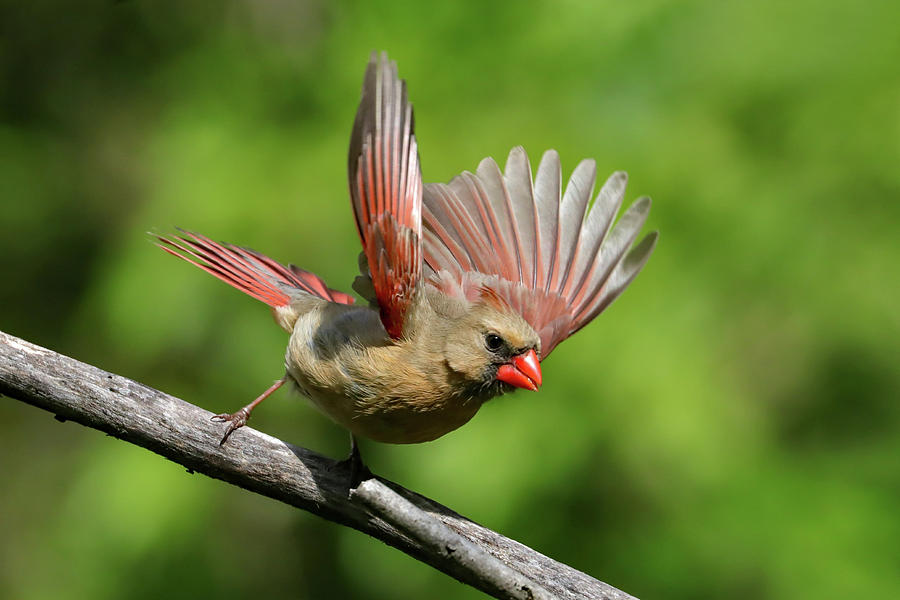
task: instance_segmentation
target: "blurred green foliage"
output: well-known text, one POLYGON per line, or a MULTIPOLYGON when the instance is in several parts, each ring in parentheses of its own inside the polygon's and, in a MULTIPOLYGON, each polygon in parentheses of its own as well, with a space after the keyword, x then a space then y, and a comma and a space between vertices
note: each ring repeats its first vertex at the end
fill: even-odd
MULTIPOLYGON (((545 389, 496 399, 464 428, 433 443, 410 447, 363 445, 372 468, 540 551, 644 598, 900 598, 900 393, 898 230, 900 211, 900 4, 894 1, 697 1, 457 3, 288 2, 63 2, 2 0, 0 9, 0 328, 190 400, 215 412, 235 410, 280 376, 285 338, 261 305, 153 248, 144 232, 184 226, 300 264, 348 290, 359 250, 346 192, 346 149, 365 64, 371 49, 387 49, 410 84, 426 181, 442 180, 523 143, 535 164, 544 148, 556 147, 568 172, 584 157, 596 157, 600 172, 630 171, 629 200, 646 193, 656 199, 649 226, 663 232, 656 254, 630 291, 594 324, 561 346, 544 366, 545 389)), ((358 533, 195 474, 143 451, 6 399, 1 402, 0 595, 10 598, 477 598, 480 594, 358 533)), ((346 434, 296 398, 282 392, 254 415, 254 427, 336 457, 346 453, 346 434)))

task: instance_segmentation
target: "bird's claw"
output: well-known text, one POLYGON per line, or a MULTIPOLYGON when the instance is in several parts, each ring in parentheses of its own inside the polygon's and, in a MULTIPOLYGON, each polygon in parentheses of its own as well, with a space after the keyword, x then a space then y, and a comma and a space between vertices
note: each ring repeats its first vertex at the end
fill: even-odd
POLYGON ((361 482, 374 477, 374 475, 368 467, 364 463, 358 448, 355 438, 352 438, 350 455, 345 459, 334 462, 330 468, 339 470, 348 469, 350 477, 349 482, 349 489, 355 489, 361 482))
POLYGON ((215 415, 211 417, 211 421, 222 422, 228 422, 229 424, 219 445, 223 445, 234 431, 246 424, 249 417, 249 411, 244 408, 234 413, 224 413, 215 415))

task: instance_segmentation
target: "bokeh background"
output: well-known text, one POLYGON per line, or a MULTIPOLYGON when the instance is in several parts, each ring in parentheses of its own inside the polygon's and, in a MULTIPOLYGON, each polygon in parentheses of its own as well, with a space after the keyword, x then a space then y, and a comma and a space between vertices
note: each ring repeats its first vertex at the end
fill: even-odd
MULTIPOLYGON (((545 388, 492 401, 469 425, 433 443, 410 447, 363 445, 373 469, 539 550, 643 598, 900 598, 900 339, 898 335, 900 188, 900 4, 892 0, 549 2, 180 2, 2 2, 0 7, 0 328, 220 412, 235 410, 280 376, 285 338, 262 305, 154 248, 144 232, 182 226, 250 247, 317 272, 334 286, 349 289, 359 249, 347 197, 345 155, 365 64, 371 49, 387 49, 410 84, 426 181, 441 181, 522 143, 535 163, 549 146, 559 150, 566 174, 584 157, 596 157, 601 174, 629 170, 629 201, 646 193, 656 200, 648 226, 662 231, 657 252, 630 290, 597 321, 558 349, 544 365, 545 388)), ((142 450, 5 398, 0 403, 0 596, 11 598, 479 598, 480 594, 357 532, 196 474, 142 450)), ((347 435, 299 399, 281 391, 254 414, 252 426, 335 457, 346 454, 347 435)))

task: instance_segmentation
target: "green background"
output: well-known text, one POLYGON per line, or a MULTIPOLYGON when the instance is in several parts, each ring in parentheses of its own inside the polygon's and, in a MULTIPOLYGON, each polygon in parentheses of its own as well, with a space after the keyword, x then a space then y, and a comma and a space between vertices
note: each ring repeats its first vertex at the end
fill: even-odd
MULTIPOLYGON (((433 443, 406 447, 363 443, 372 469, 562 561, 643 598, 900 598, 900 382, 898 196, 900 189, 900 5, 896 1, 486 2, 423 3, 241 2, 4 2, 0 17, 0 328, 220 412, 237 409, 281 375, 285 338, 263 306, 154 248, 144 232, 182 226, 292 261, 348 291, 359 247, 347 198, 346 150, 368 52, 386 48, 410 84, 425 179, 439 182, 522 143, 535 163, 546 148, 558 149, 567 175, 582 157, 596 157, 601 177, 620 168, 630 172, 627 202, 647 193, 656 201, 647 227, 661 230, 660 244, 644 272, 616 304, 544 362, 544 389, 491 401, 469 425, 433 443)), ((186 470, 145 451, 5 398, 0 403, 0 595, 12 598, 478 598, 480 594, 364 535, 186 470)), ((253 427, 335 457, 346 454, 346 434, 299 399, 281 391, 254 414, 253 427)))

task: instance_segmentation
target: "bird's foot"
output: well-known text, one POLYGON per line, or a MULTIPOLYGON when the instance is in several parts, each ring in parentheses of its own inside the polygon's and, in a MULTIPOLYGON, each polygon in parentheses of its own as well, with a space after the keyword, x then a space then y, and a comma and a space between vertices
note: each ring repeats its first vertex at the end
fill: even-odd
POLYGON ((364 464, 357 444, 355 438, 351 436, 351 454, 346 458, 334 463, 334 468, 342 470, 346 468, 350 471, 349 489, 355 489, 361 482, 374 477, 374 475, 368 467, 364 464))
POLYGON ((251 410, 248 410, 247 406, 234 413, 224 413, 215 415, 210 419, 217 422, 228 422, 229 424, 220 443, 220 446, 224 444, 233 432, 246 424, 249 418, 251 410))
POLYGON ((373 478, 375 476, 368 467, 362 462, 361 458, 358 460, 354 460, 351 456, 350 461, 350 489, 354 489, 359 486, 359 484, 366 480, 373 478))
POLYGON ((375 476, 368 467, 360 460, 356 460, 351 456, 334 463, 334 469, 341 470, 349 468, 350 474, 349 485, 349 489, 355 489, 361 483, 366 480, 373 478, 375 476))
POLYGON ((278 380, 264 392, 249 404, 234 413, 225 413, 214 415, 210 420, 221 422, 228 422, 229 424, 219 445, 222 446, 233 432, 247 423, 251 413, 255 407, 283 385, 286 381, 287 375, 285 376, 278 380))

